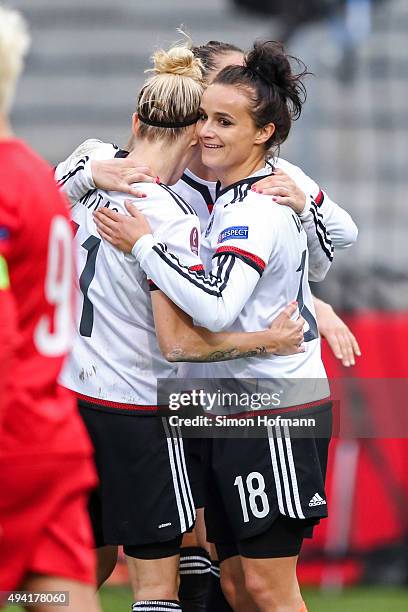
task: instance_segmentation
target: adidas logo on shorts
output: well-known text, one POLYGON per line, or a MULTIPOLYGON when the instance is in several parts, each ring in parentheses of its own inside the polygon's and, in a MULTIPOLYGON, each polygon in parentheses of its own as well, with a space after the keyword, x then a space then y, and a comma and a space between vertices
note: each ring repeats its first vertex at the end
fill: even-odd
POLYGON ((312 498, 309 503, 309 507, 312 507, 322 505, 326 505, 327 502, 317 493, 315 493, 315 494, 312 498))

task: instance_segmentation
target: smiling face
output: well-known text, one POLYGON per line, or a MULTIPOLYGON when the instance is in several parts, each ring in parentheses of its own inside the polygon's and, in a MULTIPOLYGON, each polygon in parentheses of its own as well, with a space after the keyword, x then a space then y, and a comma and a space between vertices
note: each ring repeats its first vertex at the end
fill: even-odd
MULTIPOLYGON (((244 52, 232 50, 218 53, 213 57, 214 68, 208 71, 205 76, 205 81, 207 85, 211 84, 221 70, 230 65, 243 65, 244 61, 244 52)), ((188 167, 197 175, 207 180, 211 180, 215 181, 217 178, 205 164, 202 160, 201 151, 199 147, 194 158, 188 167)))
POLYGON ((203 94, 197 130, 200 141, 202 156, 202 163, 213 171, 224 186, 246 177, 253 173, 263 165, 265 154, 264 144, 274 132, 274 124, 269 124, 261 128, 257 127, 249 111, 250 97, 250 91, 231 85, 225 85, 216 83, 209 86, 203 94))

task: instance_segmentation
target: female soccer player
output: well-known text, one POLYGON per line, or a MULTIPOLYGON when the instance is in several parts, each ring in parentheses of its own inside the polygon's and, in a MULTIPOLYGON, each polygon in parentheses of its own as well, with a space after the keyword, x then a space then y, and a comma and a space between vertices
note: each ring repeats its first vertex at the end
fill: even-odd
MULTIPOLYGON (((308 328, 305 334, 306 352, 290 357, 271 356, 264 360, 241 360, 201 366, 201 378, 278 378, 285 389, 285 408, 317 410, 323 420, 330 420, 329 391, 320 354, 320 345, 308 277, 320 280, 325 272, 320 265, 310 271, 306 235, 291 209, 273 204, 267 205, 265 196, 256 194, 250 189, 260 178, 271 173, 270 162, 265 163, 265 153, 286 140, 293 116, 300 114, 303 88, 300 77, 292 73, 288 59, 276 43, 255 44, 242 66, 230 66, 221 71, 204 93, 198 130, 204 163, 219 179, 217 198, 201 249, 207 276, 198 273, 173 254, 168 246, 153 237, 145 220, 135 208, 128 207, 134 218, 120 216, 106 210, 96 212, 99 231, 106 240, 133 254, 137 262, 162 290, 200 324, 212 330, 262 328, 288 298, 297 298, 308 328)), ((208 530, 222 560, 240 552, 247 586, 259 611, 299 611, 303 604, 296 577, 296 563, 303 539, 315 522, 328 514, 324 486, 328 439, 291 439, 288 429, 267 425, 262 440, 213 440, 211 454, 212 481, 215 486, 208 504, 208 530)))
MULTIPOLYGON (((135 269, 133 262, 98 236, 92 213, 102 207, 125 211, 126 194, 94 190, 77 201, 72 211, 72 220, 75 227, 79 269, 78 334, 62 377, 63 384, 77 393, 82 414, 96 448, 96 460, 101 484, 93 500, 91 512, 101 564, 100 582, 107 578, 115 563, 117 545, 123 545, 130 563, 135 601, 133 610, 154 610, 160 607, 180 610, 177 593, 178 554, 182 534, 193 525, 195 513, 187 475, 182 442, 178 430, 158 416, 156 379, 176 376, 176 366, 168 361, 228 359, 250 354, 261 355, 273 352, 291 354, 301 351, 302 321, 291 321, 290 316, 296 308, 293 304, 277 316, 269 331, 251 334, 215 335, 197 327, 158 290, 150 297, 148 281, 140 268, 135 269)), ((156 234, 172 244, 172 249, 182 261, 196 260, 199 243, 198 218, 190 206, 166 185, 176 183, 191 159, 197 140, 194 129, 203 88, 200 62, 187 47, 176 47, 167 52, 155 52, 154 76, 144 84, 139 96, 133 126, 136 137, 131 157, 143 159, 162 176, 163 184, 145 184, 146 198, 139 201, 142 210, 148 217, 156 234)))
POLYGON ((72 270, 72 235, 65 202, 52 180, 50 167, 13 134, 9 121, 9 112, 29 39, 25 24, 19 13, 0 6, 0 303, 2 322, 0 326, 1 365, 0 432, 0 608, 5 604, 17 604, 37 612, 61 610, 61 605, 78 612, 96 612, 100 609, 95 597, 95 557, 92 547, 92 534, 86 507, 90 491, 96 481, 91 445, 71 394, 56 383, 62 364, 71 346, 73 277, 72 270), (25 596, 14 592, 20 589, 29 591, 25 596))

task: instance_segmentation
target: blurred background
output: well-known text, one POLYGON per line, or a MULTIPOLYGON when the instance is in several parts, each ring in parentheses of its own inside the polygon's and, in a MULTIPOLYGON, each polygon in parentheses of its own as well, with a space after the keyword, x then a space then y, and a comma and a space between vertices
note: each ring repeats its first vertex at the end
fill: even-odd
MULTIPOLYGON (((347 320, 362 346, 363 355, 352 372, 342 368, 324 347, 328 373, 345 381, 347 402, 361 402, 369 415, 375 400, 368 401, 370 379, 408 378, 408 111, 408 0, 127 0, 8 0, 7 4, 22 10, 30 25, 33 41, 25 73, 20 83, 13 118, 15 130, 53 164, 66 157, 83 139, 95 137, 121 145, 126 143, 136 96, 153 49, 179 39, 176 28, 182 26, 198 45, 214 38, 248 48, 256 38, 283 40, 290 52, 303 60, 313 74, 307 81, 308 99, 303 113, 281 151, 281 156, 298 165, 354 217, 360 231, 358 242, 351 251, 339 252, 329 276, 321 286, 313 287, 317 295, 330 302, 347 320)), ((322 594, 312 595, 315 610, 337 610, 335 600, 324 595, 354 584, 374 585, 358 599, 340 599, 342 609, 353 610, 365 605, 371 610, 408 610, 408 594, 402 588, 392 601, 389 590, 383 600, 378 592, 371 603, 369 595, 377 585, 405 586, 408 582, 408 431, 402 431, 399 439, 336 440, 332 446, 329 482, 332 516, 320 530, 313 544, 305 547, 300 572, 303 583, 318 586, 322 594)), ((380 404, 375 409, 392 414, 392 404, 380 404)))

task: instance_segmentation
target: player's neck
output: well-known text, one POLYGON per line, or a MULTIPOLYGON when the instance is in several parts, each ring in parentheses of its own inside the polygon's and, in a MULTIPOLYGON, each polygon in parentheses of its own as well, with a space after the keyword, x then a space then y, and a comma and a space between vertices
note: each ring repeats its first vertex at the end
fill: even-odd
POLYGON ((201 156, 201 150, 202 149, 198 148, 197 153, 189 165, 188 168, 192 173, 203 180, 211 182, 216 182, 217 178, 213 171, 207 167, 202 163, 201 156))
POLYGON ((0 141, 7 140, 14 138, 14 135, 12 131, 10 123, 4 115, 0 114, 0 141))
POLYGON ((136 140, 135 135, 134 137, 133 132, 130 136, 126 146, 126 151, 131 152, 134 148, 136 140))
POLYGON ((127 159, 134 159, 136 163, 141 163, 145 166, 149 167, 153 175, 159 177, 162 183, 172 185, 181 177, 184 168, 180 168, 180 159, 183 153, 182 148, 178 142, 165 144, 161 141, 153 142, 149 142, 135 139, 133 143, 133 147, 127 159))
POLYGON ((217 172, 218 178, 221 184, 221 188, 223 189, 233 184, 250 176, 265 166, 265 157, 260 158, 258 157, 255 159, 247 159, 241 164, 236 165, 232 167, 222 168, 215 170, 217 172))

